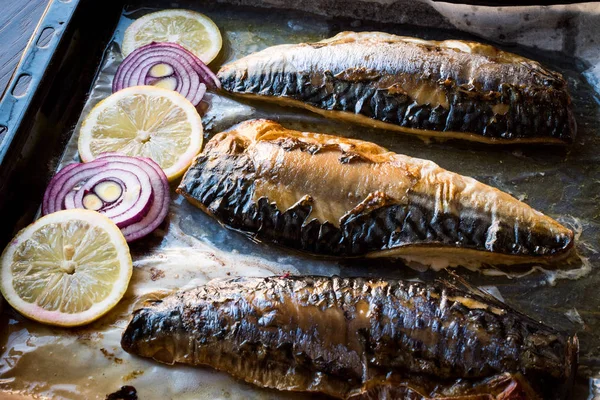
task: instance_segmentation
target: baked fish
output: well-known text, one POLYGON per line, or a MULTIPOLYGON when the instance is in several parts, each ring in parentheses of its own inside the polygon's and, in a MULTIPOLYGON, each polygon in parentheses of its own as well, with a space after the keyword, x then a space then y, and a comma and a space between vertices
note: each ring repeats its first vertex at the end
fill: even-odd
POLYGON ((218 74, 224 90, 234 94, 305 108, 323 115, 381 128, 434 137, 455 138, 488 143, 543 143, 566 144, 573 142, 576 128, 566 82, 560 74, 549 70, 532 60, 479 43, 455 40, 430 41, 378 32, 343 32, 321 42, 274 46, 250 55, 222 67, 218 74))
POLYGON ((577 339, 568 337, 511 309, 488 295, 459 289, 451 284, 440 282, 429 284, 392 280, 328 277, 270 277, 266 278, 241 278, 213 281, 205 286, 176 293, 160 300, 151 300, 135 312, 122 337, 121 345, 127 352, 170 364, 207 365, 259 386, 292 391, 318 392, 342 399, 396 398, 533 399, 567 388, 576 368, 577 339))
POLYGON ((218 134, 208 142, 203 153, 194 160, 177 190, 192 203, 227 226, 244 232, 256 239, 315 254, 339 257, 367 256, 372 257, 390 256, 408 258, 430 264, 429 258, 434 255, 452 265, 506 264, 554 261, 566 255, 573 246, 573 232, 507 194, 477 181, 445 170, 432 162, 393 153, 372 143, 327 135, 289 130, 275 122, 266 120, 245 121, 231 131, 218 134))

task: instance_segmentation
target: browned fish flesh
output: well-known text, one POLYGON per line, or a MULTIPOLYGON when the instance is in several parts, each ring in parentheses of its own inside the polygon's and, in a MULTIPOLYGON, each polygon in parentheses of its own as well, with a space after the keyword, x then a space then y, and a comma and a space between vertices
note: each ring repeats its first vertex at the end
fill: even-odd
POLYGON ((308 276, 302 277, 239 278, 214 281, 202 287, 178 292, 163 299, 150 301, 135 312, 122 337, 121 346, 128 352, 169 364, 207 365, 259 386, 292 391, 318 392, 342 399, 422 399, 435 398, 458 399, 520 399, 553 398, 566 393, 574 375, 578 348, 577 340, 524 316, 483 292, 460 288, 445 282, 423 283, 394 280, 308 276))
POLYGON ((577 131, 566 81, 561 75, 546 68, 537 62, 481 43, 456 40, 430 41, 378 32, 343 32, 333 37, 314 43, 278 45, 247 56, 222 67, 218 74, 223 89, 233 94, 307 109, 329 117, 342 119, 375 127, 432 137, 455 138, 488 143, 542 143, 567 144, 572 142, 577 131))
POLYGON ((340 257, 401 257, 429 264, 432 257, 441 258, 451 265, 510 264, 535 262, 546 263, 555 261, 567 255, 573 246, 573 232, 562 225, 509 195, 473 179, 444 170, 432 162, 393 153, 373 143, 327 135, 290 130, 273 121, 255 120, 245 122, 228 132, 218 134, 208 142, 202 154, 197 157, 185 175, 178 189, 189 201, 227 226, 244 232, 257 240, 270 242, 313 254, 340 257))

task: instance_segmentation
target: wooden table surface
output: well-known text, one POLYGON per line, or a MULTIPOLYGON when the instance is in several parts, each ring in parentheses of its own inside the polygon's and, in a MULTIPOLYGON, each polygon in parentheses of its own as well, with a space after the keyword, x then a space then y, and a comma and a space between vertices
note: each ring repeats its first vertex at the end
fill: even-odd
POLYGON ((13 72, 19 61, 22 53, 35 29, 49 1, 50 0, 0 0, 0 93, 3 93, 11 77, 13 72))

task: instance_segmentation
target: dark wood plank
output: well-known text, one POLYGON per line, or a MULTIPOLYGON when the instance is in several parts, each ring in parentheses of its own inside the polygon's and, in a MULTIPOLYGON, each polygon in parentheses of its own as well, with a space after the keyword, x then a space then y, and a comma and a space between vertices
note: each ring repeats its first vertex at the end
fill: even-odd
POLYGON ((41 17, 49 1, 50 0, 0 0, 0 93, 3 93, 23 52, 41 17))

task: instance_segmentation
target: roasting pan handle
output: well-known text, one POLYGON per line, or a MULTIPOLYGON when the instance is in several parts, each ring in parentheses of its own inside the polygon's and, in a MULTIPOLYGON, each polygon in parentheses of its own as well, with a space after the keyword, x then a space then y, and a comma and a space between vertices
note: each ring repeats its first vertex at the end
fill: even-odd
POLYGON ((53 54, 58 46, 80 0, 51 0, 27 45, 19 62, 0 100, 0 165, 4 159, 27 110, 36 95, 42 79, 52 79, 52 77, 44 76, 46 69, 51 62, 53 54))

